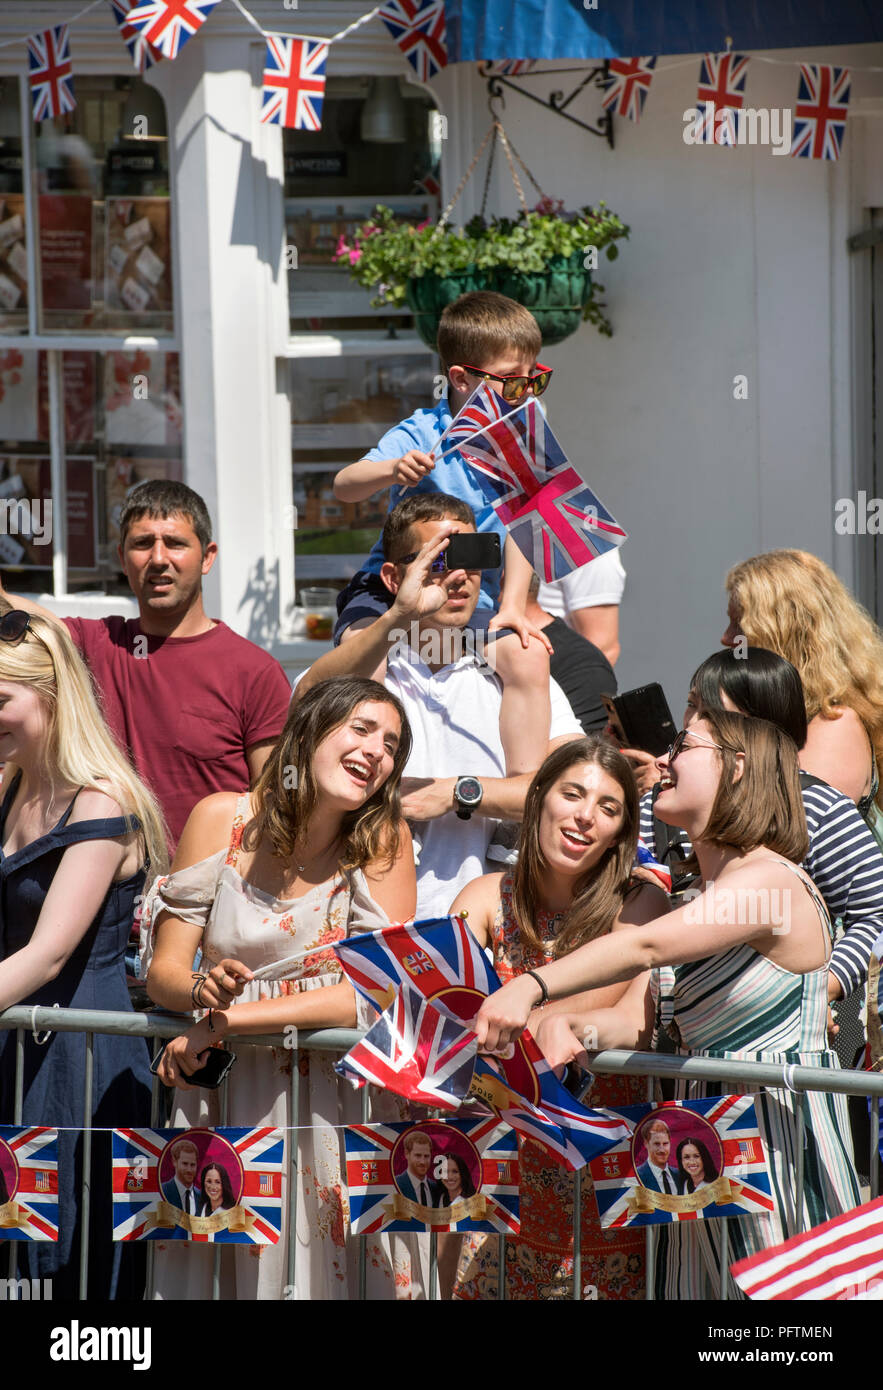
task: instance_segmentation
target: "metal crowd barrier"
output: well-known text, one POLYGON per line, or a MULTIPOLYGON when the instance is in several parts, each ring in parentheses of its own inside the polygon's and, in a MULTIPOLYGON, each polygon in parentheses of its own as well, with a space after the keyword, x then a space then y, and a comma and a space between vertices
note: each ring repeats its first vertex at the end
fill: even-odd
MULTIPOLYGON (((0 1012, 0 1030, 16 1030, 16 1067, 12 1124, 23 1125, 23 1083, 25 1035, 29 1031, 82 1032, 86 1033, 83 1102, 83 1174, 80 1205, 81 1239, 79 1270, 79 1297, 88 1296, 88 1231, 91 1188, 91 1156, 93 1073, 93 1040, 95 1033, 164 1038, 179 1036, 190 1024, 190 1016, 19 1006, 0 1012)), ((781 1065, 665 1054, 609 1050, 589 1055, 592 1073, 647 1077, 649 1101, 654 1101, 656 1079, 731 1083, 753 1090, 757 1088, 787 1089, 797 1093, 813 1091, 883 1098, 883 1073, 781 1065)), ((364 1034, 357 1030, 332 1028, 287 1035, 227 1035, 225 1040, 241 1046, 283 1046, 293 1054, 288 1098, 291 1116, 297 1117, 299 1100, 299 1051, 319 1050, 346 1053, 364 1034)), ((291 1141, 289 1151, 287 1285, 296 1287, 297 1142, 291 1141)), ((581 1173, 574 1174, 573 1300, 582 1301, 581 1254, 581 1173)), ((799 1225, 789 1236, 802 1230, 804 1186, 803 1144, 804 1106, 800 1106, 797 1118, 796 1207, 799 1225)), ((879 1108, 870 1108, 869 1166, 871 1198, 878 1196, 879 1108)), ((647 1299, 654 1298, 653 1276, 656 1227, 646 1227, 647 1299)), ((728 1297, 728 1222, 721 1224, 721 1300, 728 1297)), ((438 1299, 437 1235, 431 1233, 428 1299, 438 1299)), ((498 1299, 505 1299, 506 1235, 499 1235, 498 1299)), ((359 1235, 359 1299, 366 1298, 366 1237, 359 1235)), ((154 1078, 150 1126, 159 1126, 161 1082, 154 1078)), ((219 1300, 221 1246, 215 1246, 212 1299, 219 1300)), ((227 1124, 227 1081, 219 1089, 220 1125, 227 1124)), ((153 1296, 153 1242, 148 1242, 148 1299, 153 1296)), ((370 1122, 369 1087, 361 1091, 362 1123, 370 1122)), ((15 1277, 17 1242, 10 1242, 9 1275, 15 1277)))

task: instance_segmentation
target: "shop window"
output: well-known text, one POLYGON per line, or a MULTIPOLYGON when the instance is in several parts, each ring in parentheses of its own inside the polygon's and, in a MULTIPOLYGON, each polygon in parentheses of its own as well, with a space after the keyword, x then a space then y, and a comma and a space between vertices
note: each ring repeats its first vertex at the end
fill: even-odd
POLYGON ((297 255, 289 271, 290 324, 289 384, 292 413, 294 501, 297 508, 296 577, 298 588, 320 579, 341 585, 358 570, 376 538, 386 513, 386 491, 360 504, 342 504, 333 497, 333 474, 374 447, 386 430, 421 406, 432 405, 438 358, 417 338, 408 309, 371 309, 369 294, 331 261, 337 242, 382 203, 415 222, 438 215, 439 121, 428 93, 397 78, 352 78, 328 80, 321 132, 284 131, 286 239, 297 255))

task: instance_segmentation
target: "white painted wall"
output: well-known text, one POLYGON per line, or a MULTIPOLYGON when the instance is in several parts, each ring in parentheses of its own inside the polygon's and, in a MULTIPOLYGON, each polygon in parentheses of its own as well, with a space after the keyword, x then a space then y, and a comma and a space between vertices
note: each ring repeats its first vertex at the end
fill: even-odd
MULTIPOLYGON (((850 302, 851 266, 845 237, 863 227, 862 200, 879 188, 881 121, 870 117, 849 122, 842 159, 837 165, 773 155, 766 147, 728 149, 684 145, 682 112, 695 101, 700 59, 661 58, 640 124, 616 118, 614 148, 508 91, 503 119, 515 145, 547 193, 573 207, 605 200, 633 229, 615 264, 602 261, 600 273, 615 333, 610 341, 588 327, 544 355, 557 372, 547 400, 553 425, 578 467, 631 535, 623 554, 629 577, 622 612, 621 689, 660 679, 677 720, 692 669, 715 648, 726 623, 723 581, 727 568, 742 558, 783 545, 813 550, 851 581, 853 541, 834 543, 833 501, 853 488, 853 318, 866 306, 850 302), (733 400, 733 376, 748 376, 748 400, 733 400)), ((487 126, 486 89, 474 66, 459 65, 434 81, 444 111, 456 113, 446 153, 446 188, 452 188, 487 126)), ((799 69, 754 62, 746 79, 749 106, 794 107, 799 69)), ((881 45, 799 54, 801 58, 858 66, 883 65, 881 45)), ((854 73, 853 100, 880 94, 880 75, 854 73)), ((500 209, 515 210, 516 196, 504 168, 494 174, 500 209)), ((600 96, 586 92, 573 104, 574 113, 592 122, 600 111, 600 96)), ((579 75, 531 82, 532 92, 575 84, 579 75)), ((483 163, 464 209, 469 216, 481 194, 483 163)))

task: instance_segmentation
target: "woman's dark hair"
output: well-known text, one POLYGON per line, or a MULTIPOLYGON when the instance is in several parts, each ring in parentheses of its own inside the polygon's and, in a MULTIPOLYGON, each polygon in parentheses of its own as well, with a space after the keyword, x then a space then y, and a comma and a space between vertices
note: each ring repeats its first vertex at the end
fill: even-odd
POLYGON ((200 1187, 202 1200, 211 1210, 211 1201, 207 1194, 205 1184, 206 1176, 213 1170, 219 1175, 222 1187, 221 1209, 230 1209, 235 1206, 236 1200, 226 1168, 218 1163, 211 1162, 204 1168, 200 1177, 200 1187))
POLYGON ((345 723, 361 703, 385 703, 391 705, 400 719, 400 734, 390 776, 361 807, 342 817, 340 869, 359 868, 383 855, 391 863, 397 848, 401 817, 400 780, 411 749, 411 731, 401 702, 380 683, 363 677, 347 677, 321 681, 291 706, 285 726, 262 771, 253 792, 254 815, 243 833, 243 847, 250 850, 266 837, 275 856, 291 859, 299 830, 306 827, 315 808, 318 794, 312 770, 313 754, 325 738, 345 723))
MULTIPOLYGON (((456 1164, 461 1182, 460 1198, 467 1198, 475 1195, 476 1190, 469 1167, 463 1158, 455 1152, 448 1151, 444 1156, 448 1161, 456 1164)), ((450 1195, 443 1183, 441 1187, 440 1206, 450 1206, 450 1195)))
POLYGON ((682 1163, 682 1155, 685 1148, 690 1145, 696 1148, 699 1152, 703 1167, 703 1177, 706 1182, 713 1182, 720 1175, 707 1147, 703 1141, 693 1138, 686 1138, 679 1143, 676 1151, 679 1185, 682 1191, 691 1193, 696 1190, 692 1179, 687 1172, 682 1163))
POLYGON ((802 683, 797 669, 786 659, 764 648, 750 646, 740 649, 726 649, 715 653, 703 662, 693 675, 690 686, 691 693, 700 699, 705 708, 715 711, 722 710, 721 693, 725 694, 741 713, 773 722, 793 739, 799 750, 805 745, 807 734, 807 716, 802 683))
POLYGON ((597 864, 575 883, 573 897, 555 940, 554 955, 558 957, 609 931, 620 911, 630 883, 638 836, 638 797, 631 765, 605 736, 598 734, 571 741, 553 751, 538 769, 527 792, 521 827, 518 860, 512 876, 512 909, 525 957, 543 953, 543 944, 535 924, 537 904, 540 900, 547 867, 539 843, 539 826, 544 801, 551 787, 569 768, 579 763, 595 764, 615 780, 622 790, 623 824, 616 839, 597 864))

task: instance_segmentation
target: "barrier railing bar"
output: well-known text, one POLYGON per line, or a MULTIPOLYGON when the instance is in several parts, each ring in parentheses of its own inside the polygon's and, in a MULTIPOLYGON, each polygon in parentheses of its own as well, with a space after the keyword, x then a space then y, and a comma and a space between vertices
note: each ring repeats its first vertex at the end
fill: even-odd
POLYGON ((721 1229, 720 1276, 720 1301, 729 1301, 729 1267, 728 1249, 729 1223, 726 1219, 718 1223, 721 1229))
POLYGON ((506 1267, 506 1244, 507 1238, 505 1233, 501 1233, 498 1238, 498 1301, 505 1301, 506 1267))
MULTIPOLYGON (((287 1268, 287 1283, 291 1290, 292 1295, 296 1296, 296 1278, 298 1190, 297 1178, 299 1161, 298 1154, 299 1131, 292 1131, 285 1138, 289 1148, 288 1241, 287 1268)), ((302 1036, 299 1031, 294 1035, 298 1046, 291 1051, 291 1069, 289 1083, 289 1108, 293 1124, 299 1123, 299 1098, 300 1080, 299 1053, 302 1042, 302 1036)))
MULTIPOLYGON (((367 1275, 366 1271, 367 1249, 367 1236, 363 1234, 358 1237, 358 1281, 359 1301, 365 1301, 367 1290, 367 1275)), ((369 1123, 370 1089, 366 1084, 361 1090, 360 1102, 361 1106, 361 1124, 369 1123)), ((346 1172, 345 1166, 342 1171, 346 1172)))
MULTIPOLYGON (((16 1056, 14 1090, 14 1117, 13 1122, 16 1126, 23 1124, 23 1081, 25 1036, 23 1027, 18 1027, 16 1033, 16 1056)), ((10 1279, 15 1278, 17 1265, 17 1242, 10 1241, 8 1255, 8 1271, 10 1279)))
POLYGON ((800 1234, 804 1229, 805 1141, 805 1097, 801 1094, 795 1098, 796 1126, 795 1130, 796 1162, 795 1168, 796 1176, 796 1221, 795 1230, 790 1235, 800 1234))
MULTIPOLYGON (((220 1244, 214 1242, 212 1278, 212 1301, 220 1301, 220 1280, 222 1248, 220 1244)), ((228 1078, 225 1077, 220 1088, 219 1107, 220 1126, 228 1125, 229 1107, 228 1078)))
POLYGON ((86 1300, 88 1290, 88 1262, 91 1185, 92 1133, 93 1053, 94 1034, 90 1030, 85 1037, 84 1118, 82 1158, 83 1171, 80 1208, 81 1230, 79 1284, 79 1299, 86 1300))
POLYGON ((573 1203, 573 1285, 572 1298, 576 1301, 580 1301, 582 1296, 581 1276, 581 1226, 582 1204, 582 1170, 576 1170, 574 1174, 573 1203))
MULTIPOLYGON (((153 1300, 155 1289, 155 1257, 156 1253, 154 1241, 148 1241, 146 1259, 146 1292, 145 1297, 148 1302, 153 1300)), ((161 1096, 160 1092, 161 1082, 155 1074, 152 1081, 150 1127, 155 1130, 159 1125, 161 1096)))
POLYGON ((878 1104, 871 1104, 870 1109, 870 1143, 869 1166, 870 1197, 873 1199, 879 1196, 879 1167, 880 1161, 879 1148, 880 1109, 878 1104))
MULTIPOLYGON (((645 1301, 655 1301, 655 1271, 656 1231, 654 1226, 648 1225, 645 1232, 645 1301)), ((651 1074, 647 1081, 647 1099, 652 1104, 655 1100, 656 1093, 655 1079, 651 1074)), ((591 1070, 596 1071, 604 1069, 597 1066, 597 1056, 591 1070)), ((606 1054, 597 1054, 599 1058, 606 1054)))

